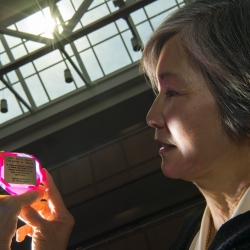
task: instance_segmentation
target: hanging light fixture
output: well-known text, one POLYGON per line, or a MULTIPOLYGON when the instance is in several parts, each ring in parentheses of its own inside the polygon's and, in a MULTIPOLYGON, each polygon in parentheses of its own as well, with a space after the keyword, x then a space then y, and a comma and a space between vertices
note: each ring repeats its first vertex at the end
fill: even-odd
POLYGON ((7 113, 8 111, 7 100, 6 99, 2 99, 1 102, 1 113, 7 113))
POLYGON ((132 46, 134 51, 136 52, 141 50, 141 46, 139 42, 139 39, 135 36, 131 38, 131 40, 132 46))
POLYGON ((67 83, 71 83, 73 80, 73 78, 69 69, 65 69, 64 71, 65 81, 67 83))
POLYGON ((125 4, 124 0, 113 0, 113 3, 115 7, 120 7, 124 5, 125 4))

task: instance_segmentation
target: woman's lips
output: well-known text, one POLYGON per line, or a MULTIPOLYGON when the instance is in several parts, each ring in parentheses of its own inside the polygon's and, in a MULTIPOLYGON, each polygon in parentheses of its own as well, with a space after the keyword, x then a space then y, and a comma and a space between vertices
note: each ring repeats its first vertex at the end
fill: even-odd
POLYGON ((176 146, 167 144, 163 145, 159 150, 159 153, 162 154, 166 153, 174 149, 175 147, 176 149, 176 146))
POLYGON ((166 153, 170 151, 175 148, 176 148, 176 146, 172 144, 165 143, 161 141, 156 139, 156 142, 161 146, 159 150, 159 153, 162 154, 166 153))

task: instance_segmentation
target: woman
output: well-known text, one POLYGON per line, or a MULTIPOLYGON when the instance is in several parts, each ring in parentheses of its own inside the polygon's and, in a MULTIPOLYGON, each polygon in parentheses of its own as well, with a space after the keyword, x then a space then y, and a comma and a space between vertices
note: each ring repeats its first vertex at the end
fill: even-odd
POLYGON ((198 250, 211 249, 250 249, 250 121, 250 0, 199 0, 184 6, 164 21, 150 38, 145 47, 142 59, 142 67, 150 79, 157 96, 148 114, 147 123, 155 129, 155 139, 161 145, 160 152, 162 159, 162 170, 165 175, 172 178, 178 178, 193 182, 205 197, 207 206, 197 229, 194 224, 186 224, 170 249, 182 249, 198 250))
MULTIPOLYGON (((179 178, 193 182, 199 189, 205 197, 207 204, 202 220, 197 223, 200 227, 196 228, 197 220, 192 220, 192 224, 186 224, 170 249, 176 250, 181 249, 199 250, 210 249, 250 249, 250 138, 250 60, 250 0, 199 0, 183 7, 163 22, 149 40, 144 50, 142 60, 142 66, 150 79, 157 96, 148 114, 147 119, 149 125, 155 128, 155 139, 161 145, 160 152, 162 159, 162 169, 165 175, 174 178, 179 178)), ((35 210, 30 207, 20 208, 31 204, 40 195, 37 195, 24 204, 17 197, 7 198, 15 199, 17 209, 14 214, 15 219, 21 210, 21 218, 28 223, 18 231, 17 237, 20 241, 29 233, 33 238, 33 249, 64 249, 73 224, 73 220, 64 205, 48 173, 45 185, 48 189, 46 198, 52 210, 39 210, 41 204, 36 203, 31 206, 40 211, 44 218, 39 217, 35 210)), ((11 236, 6 238, 0 238, 0 244, 10 242, 11 236)), ((0 199, 0 206, 5 203, 0 199)), ((14 222, 11 227, 15 228, 14 222)), ((0 232, 4 229, 3 225, 0 232)))

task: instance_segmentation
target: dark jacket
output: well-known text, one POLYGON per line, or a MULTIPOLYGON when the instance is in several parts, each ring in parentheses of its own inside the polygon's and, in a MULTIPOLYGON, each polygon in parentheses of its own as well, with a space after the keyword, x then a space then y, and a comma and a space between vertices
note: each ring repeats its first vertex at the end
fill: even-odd
MULTIPOLYGON (((250 211, 239 215, 231 219, 221 226, 214 239, 207 250, 250 250, 250 211)), ((199 231, 202 217, 202 214, 199 214, 192 217, 186 221, 169 249, 170 250, 188 250, 191 244, 193 239, 198 231, 199 231)))

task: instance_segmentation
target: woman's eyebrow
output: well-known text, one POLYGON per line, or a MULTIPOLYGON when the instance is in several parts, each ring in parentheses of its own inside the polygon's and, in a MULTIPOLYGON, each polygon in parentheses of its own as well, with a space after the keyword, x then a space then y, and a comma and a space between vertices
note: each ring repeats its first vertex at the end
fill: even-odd
POLYGON ((163 73, 159 73, 157 76, 159 82, 160 82, 164 81, 168 79, 175 78, 179 79, 184 80, 184 79, 183 75, 179 73, 169 72, 161 72, 163 73))

